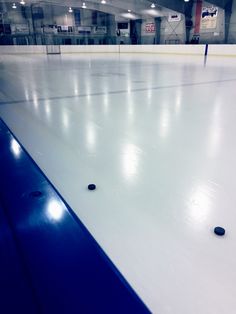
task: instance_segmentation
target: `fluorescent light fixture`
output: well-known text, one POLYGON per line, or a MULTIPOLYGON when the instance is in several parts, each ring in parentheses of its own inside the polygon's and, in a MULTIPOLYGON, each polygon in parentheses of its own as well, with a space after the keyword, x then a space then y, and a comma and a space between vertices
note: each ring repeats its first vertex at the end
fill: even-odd
POLYGON ((124 12, 126 13, 122 13, 121 16, 127 19, 133 20, 138 19, 138 16, 132 13, 124 12))
POLYGON ((164 15, 162 14, 161 13, 161 12, 155 8, 156 9, 150 8, 149 9, 143 10, 141 12, 142 14, 149 15, 155 17, 160 17, 164 15))
POLYGON ((17 8, 16 4, 14 3, 13 2, 12 8, 15 9, 17 8))
POLYGON ((156 7, 154 3, 152 3, 151 6, 151 8, 155 8, 156 7))

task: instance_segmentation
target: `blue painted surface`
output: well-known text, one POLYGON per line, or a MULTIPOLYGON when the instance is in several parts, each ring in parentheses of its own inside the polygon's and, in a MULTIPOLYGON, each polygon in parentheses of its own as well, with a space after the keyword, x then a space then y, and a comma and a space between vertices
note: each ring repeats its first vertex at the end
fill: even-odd
MULTIPOLYGON (((14 254, 17 256, 14 267, 19 268, 17 272, 13 273, 11 280, 16 288, 20 283, 25 287, 12 290, 11 296, 12 304, 16 312, 20 312, 18 304, 15 300, 19 299, 23 302, 20 306, 25 308, 24 313, 32 313, 36 312, 47 313, 149 313, 149 311, 105 254, 77 217, 73 213, 30 157, 19 144, 2 121, 0 119, 0 203, 3 209, 6 220, 5 224, 11 236, 11 243, 14 248, 14 254), (31 193, 38 190, 43 194, 37 193, 31 193)), ((9 273, 12 268, 12 264, 1 263, 1 267, 5 267, 9 273)), ((4 284, 0 283, 0 293, 4 293, 4 284)), ((1 314, 6 309, 0 308, 1 314)), ((3 232, 1 227, 1 237, 3 232)))
POLYGON ((3 209, 0 204, 0 312, 5 314, 10 313, 37 313, 37 301, 35 298, 31 284, 26 269, 15 241, 13 233, 5 215, 3 209))

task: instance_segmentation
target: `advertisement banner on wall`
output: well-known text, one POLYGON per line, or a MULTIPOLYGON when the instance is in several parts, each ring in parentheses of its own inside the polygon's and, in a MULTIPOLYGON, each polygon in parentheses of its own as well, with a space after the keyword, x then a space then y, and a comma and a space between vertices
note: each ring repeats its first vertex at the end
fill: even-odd
POLYGON ((146 23, 145 26, 145 33, 155 33, 155 23, 146 23))
POLYGON ((129 23, 127 22, 118 22, 117 25, 117 36, 124 37, 129 37, 130 35, 129 23))
POLYGON ((181 21, 181 14, 169 14, 168 18, 168 22, 177 22, 181 21))
POLYGON ((93 30, 94 33, 98 35, 102 35, 107 33, 107 27, 105 26, 95 26, 93 30))
POLYGON ((12 25, 11 26, 11 30, 12 34, 29 34, 29 28, 27 24, 14 24, 12 25))
POLYGON ((202 8, 201 25, 201 29, 215 29, 217 25, 218 8, 216 7, 204 7, 202 8))
POLYGON ((60 33, 71 33, 73 32, 73 28, 72 26, 64 25, 58 25, 57 28, 57 32, 60 33))
POLYGON ((129 37, 130 35, 129 29, 125 30, 120 30, 120 36, 123 37, 129 37))
POLYGON ((79 26, 78 29, 78 33, 83 35, 87 34, 91 34, 92 28, 89 26, 79 26))

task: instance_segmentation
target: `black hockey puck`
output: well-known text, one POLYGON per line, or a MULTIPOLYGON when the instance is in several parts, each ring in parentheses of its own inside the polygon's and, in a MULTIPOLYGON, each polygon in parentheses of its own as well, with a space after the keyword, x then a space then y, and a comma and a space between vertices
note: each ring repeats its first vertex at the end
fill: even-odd
POLYGON ((215 234, 219 236, 223 236, 225 233, 225 229, 221 227, 217 226, 219 227, 215 227, 214 232, 215 234))
POLYGON ((94 184, 89 184, 88 187, 89 190, 95 190, 96 189, 96 185, 94 184))

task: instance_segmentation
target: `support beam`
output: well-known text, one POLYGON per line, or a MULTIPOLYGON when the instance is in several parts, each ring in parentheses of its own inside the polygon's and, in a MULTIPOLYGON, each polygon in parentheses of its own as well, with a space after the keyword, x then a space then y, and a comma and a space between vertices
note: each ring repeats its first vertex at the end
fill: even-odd
POLYGON ((233 0, 230 0, 225 7, 225 43, 228 43, 228 39, 229 31, 230 21, 232 13, 232 10, 233 0))
POLYGON ((155 30, 156 28, 155 35, 155 42, 156 44, 160 44, 160 40, 161 28, 161 19, 162 18, 159 17, 155 18, 155 30))
POLYGON ((142 20, 140 19, 136 20, 133 20, 135 21, 130 20, 130 34, 131 44, 141 44, 141 28, 142 20))
POLYGON ((190 41, 190 32, 192 28, 193 24, 192 19, 193 1, 194 0, 190 0, 190 1, 185 3, 184 13, 185 15, 185 19, 186 35, 186 43, 188 44, 190 41))

